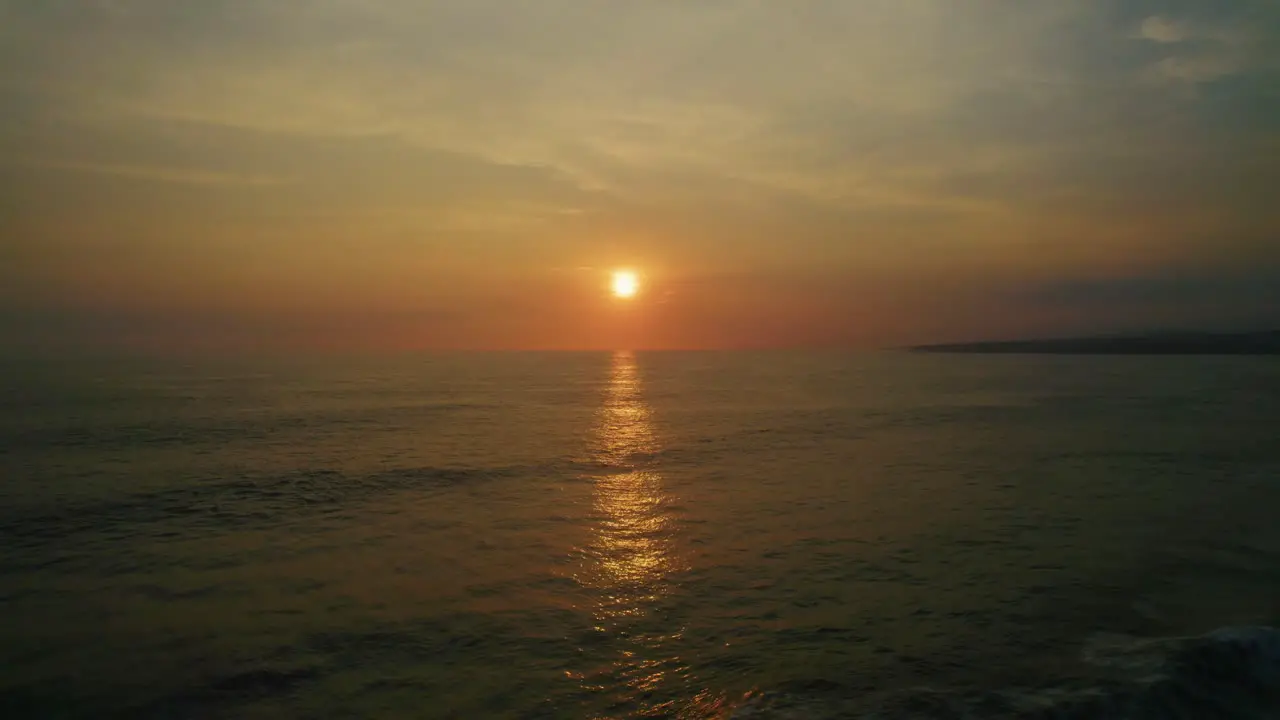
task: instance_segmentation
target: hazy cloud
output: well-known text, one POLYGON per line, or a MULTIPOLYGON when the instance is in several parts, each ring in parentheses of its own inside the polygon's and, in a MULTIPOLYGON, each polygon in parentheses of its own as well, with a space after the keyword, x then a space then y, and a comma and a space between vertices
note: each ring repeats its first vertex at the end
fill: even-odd
POLYGON ((1158 16, 1151 16, 1142 21, 1139 33, 1142 38, 1160 43, 1175 43, 1180 42, 1188 38, 1189 34, 1186 28, 1177 22, 1158 16))
POLYGON ((138 180, 212 186, 222 185, 263 187, 286 184, 292 180, 282 177, 236 175, 211 171, 190 171, 172 168, 123 165, 106 165, 81 162, 70 162, 54 160, 40 160, 25 162, 18 160, 17 165, 29 165, 37 168, 105 175, 138 180))
MULTIPOLYGON (((570 295, 588 302, 594 286, 542 285, 551 268, 640 263, 660 276, 700 276, 721 269, 786 278, 768 290, 793 324, 871 303, 871 280, 921 299, 881 304, 893 322, 925 326, 920 309, 945 304, 981 307, 985 289, 1027 278, 1050 283, 1120 268, 1164 270, 1280 263, 1280 222, 1265 190, 1280 177, 1280 9, 1265 0, 1206 0, 1045 3, 809 0, 797 3, 447 0, 320 0, 294 4, 249 0, 176 3, 165 0, 0 0, 0 153, 0 235, 20 261, 2 272, 40 277, 43 294, 74 293, 85 303, 147 303, 147 295, 190 306, 228 305, 227 293, 266 305, 396 307, 471 303, 514 292, 557 318, 571 317, 570 295), (820 270, 846 280, 820 297, 795 290, 820 270), (101 252, 114 248, 95 278, 69 258, 101 252), (190 263, 200 278, 171 293, 166 278, 190 263), (924 277, 948 281, 916 288, 924 277)), ((469 313, 477 336, 499 337, 505 320, 469 313)))

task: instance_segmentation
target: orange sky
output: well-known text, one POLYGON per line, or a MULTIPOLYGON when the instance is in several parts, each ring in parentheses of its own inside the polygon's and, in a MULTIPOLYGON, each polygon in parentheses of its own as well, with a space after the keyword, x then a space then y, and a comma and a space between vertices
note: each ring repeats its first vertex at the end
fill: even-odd
POLYGON ((229 349, 527 348, 877 346, 923 341, 1191 326, 1217 328, 1280 324, 1280 99, 1280 8, 1265 0, 1041 3, 816 0, 793 3, 456 0, 278 3, 267 0, 0 2, 0 323, 5 345, 229 349), (644 292, 625 304, 608 295, 608 272, 624 265, 645 273, 644 292))

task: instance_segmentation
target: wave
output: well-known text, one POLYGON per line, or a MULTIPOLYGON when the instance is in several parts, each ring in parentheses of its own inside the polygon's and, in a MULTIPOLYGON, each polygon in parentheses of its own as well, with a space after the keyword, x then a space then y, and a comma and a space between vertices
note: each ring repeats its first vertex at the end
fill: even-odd
MULTIPOLYGON (((156 421, 119 418, 76 419, 82 410, 73 406, 46 418, 33 418, 28 416, 0 417, 0 445, 11 452, 22 451, 30 453, 75 450, 208 446, 219 447, 247 441, 266 442, 308 433, 324 433, 335 427, 373 432, 421 429, 432 423, 441 423, 463 413, 489 411, 499 406, 494 403, 429 402, 378 406, 317 405, 311 408, 279 410, 267 403, 219 409, 208 414, 195 414, 196 410, 163 406, 151 409, 164 412, 164 419, 156 421)), ((132 411, 140 412, 148 406, 138 405, 132 411)))
POLYGON ((91 533, 99 539, 118 534, 168 536, 191 532, 232 531, 252 526, 276 523, 291 517, 330 510, 338 506, 344 509, 387 493, 402 491, 428 491, 518 477, 551 477, 564 471, 554 465, 538 466, 514 465, 476 468, 423 467, 393 469, 369 474, 349 474, 332 470, 314 470, 259 477, 216 478, 152 492, 125 494, 107 499, 64 506, 55 511, 0 513, 0 540, 11 550, 63 540, 81 533, 91 533))
POLYGON ((1098 636, 1086 644, 1081 659, 1099 674, 1040 687, 993 690, 965 688, 950 689, 916 688, 871 698, 851 699, 764 692, 748 698, 728 716, 736 720, 859 718, 870 720, 1019 720, 1037 718, 1120 720, 1192 719, 1197 720, 1273 720, 1280 717, 1280 630, 1270 627, 1228 627, 1195 637, 1141 639, 1121 636, 1098 636))

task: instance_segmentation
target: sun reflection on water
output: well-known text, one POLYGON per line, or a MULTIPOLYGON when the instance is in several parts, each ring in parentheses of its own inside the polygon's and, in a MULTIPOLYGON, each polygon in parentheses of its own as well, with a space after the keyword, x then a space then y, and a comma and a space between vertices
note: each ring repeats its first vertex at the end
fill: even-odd
POLYGON ((671 512, 672 501, 654 459, 661 448, 651 421, 651 411, 645 400, 634 354, 617 352, 614 357, 591 448, 591 459, 601 470, 594 481, 591 535, 582 553, 586 561, 576 580, 591 593, 601 656, 596 667, 580 679, 585 689, 621 694, 620 700, 641 714, 673 714, 691 688, 688 668, 675 647, 685 629, 663 607, 674 591, 673 574, 684 569, 675 540, 676 525, 671 512))

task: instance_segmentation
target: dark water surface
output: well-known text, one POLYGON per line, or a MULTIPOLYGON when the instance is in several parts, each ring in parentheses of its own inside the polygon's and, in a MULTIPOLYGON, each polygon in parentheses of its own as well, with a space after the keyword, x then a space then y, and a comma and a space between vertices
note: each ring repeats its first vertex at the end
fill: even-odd
POLYGON ((345 718, 350 717, 1003 717, 1106 700, 1120 717, 1162 717, 1145 705, 1261 713, 1280 671, 1280 645, 1262 629, 1183 641, 1224 626, 1280 625, 1280 364, 1273 358, 998 357, 771 353, 467 354, 353 360, 6 363, 0 419, 0 715, 7 717, 345 718), (1217 707, 1231 677, 1181 690, 1202 649, 1223 641, 1242 648, 1242 666, 1263 679, 1245 683, 1232 710, 1217 707))

